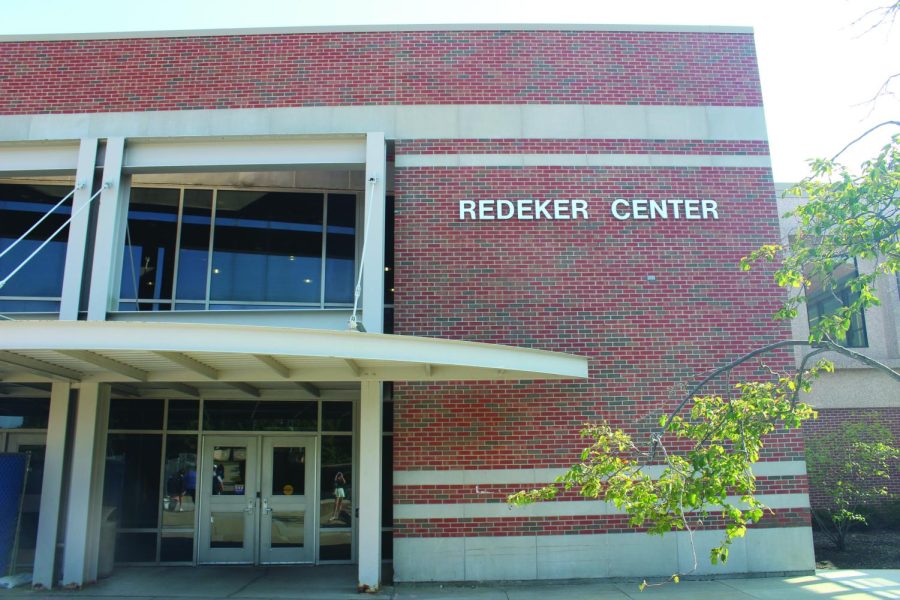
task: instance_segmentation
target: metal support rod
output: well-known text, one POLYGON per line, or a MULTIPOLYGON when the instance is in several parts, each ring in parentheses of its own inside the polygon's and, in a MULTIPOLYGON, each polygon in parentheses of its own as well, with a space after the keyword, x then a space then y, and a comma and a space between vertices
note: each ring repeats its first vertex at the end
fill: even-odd
POLYGON ((36 249, 10 273, 7 277, 0 281, 0 289, 2 289, 9 280, 23 268, 48 244, 66 227, 70 224, 72 220, 86 208, 104 189, 111 187, 109 183, 105 183, 100 190, 93 195, 80 207, 55 231, 36 249))
POLYGON ((28 230, 0 253, 0 259, 11 250, 22 241, 67 200, 79 189, 84 188, 84 183, 79 184, 33 224, 28 230))

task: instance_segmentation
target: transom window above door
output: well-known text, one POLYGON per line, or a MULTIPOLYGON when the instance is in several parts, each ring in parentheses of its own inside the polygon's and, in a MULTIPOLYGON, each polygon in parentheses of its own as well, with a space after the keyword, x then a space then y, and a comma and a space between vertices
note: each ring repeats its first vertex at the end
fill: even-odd
POLYGON ((357 195, 350 193, 149 187, 139 187, 132 189, 122 261, 119 311, 287 309, 319 309, 352 306, 357 257, 357 195))

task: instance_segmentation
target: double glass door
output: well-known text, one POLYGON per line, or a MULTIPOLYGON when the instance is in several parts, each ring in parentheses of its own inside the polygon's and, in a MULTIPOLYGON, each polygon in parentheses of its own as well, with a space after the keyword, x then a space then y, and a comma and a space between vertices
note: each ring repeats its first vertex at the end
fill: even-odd
POLYGON ((233 563, 256 564, 303 563, 314 561, 316 459, 314 438, 298 436, 223 436, 204 436, 198 476, 200 491, 199 563, 233 563))

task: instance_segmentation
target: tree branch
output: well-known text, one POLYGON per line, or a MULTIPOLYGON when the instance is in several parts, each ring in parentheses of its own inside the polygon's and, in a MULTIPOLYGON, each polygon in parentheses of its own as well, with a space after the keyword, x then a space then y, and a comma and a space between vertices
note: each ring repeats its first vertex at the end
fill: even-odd
POLYGON ((878 129, 885 126, 890 125, 900 126, 900 121, 894 120, 887 120, 872 127, 856 138, 847 144, 829 160, 834 162, 836 159, 853 145, 878 129))
POLYGON ((888 374, 893 379, 900 383, 900 372, 876 360, 829 341, 789 340, 783 340, 765 346, 752 351, 721 367, 716 369, 689 390, 677 407, 669 414, 659 431, 651 437, 651 444, 655 446, 662 437, 671 421, 696 395, 706 384, 723 373, 729 372, 738 366, 757 356, 785 347, 809 347, 816 350, 815 355, 820 352, 831 351, 839 353, 888 374))

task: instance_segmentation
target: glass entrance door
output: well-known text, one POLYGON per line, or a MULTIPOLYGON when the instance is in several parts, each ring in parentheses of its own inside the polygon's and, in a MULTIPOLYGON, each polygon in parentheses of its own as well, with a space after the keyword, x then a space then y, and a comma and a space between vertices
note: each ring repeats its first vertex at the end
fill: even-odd
POLYGON ((313 562, 314 558, 313 548, 314 524, 315 449, 314 438, 294 436, 205 436, 200 469, 201 502, 199 536, 199 562, 257 564, 313 562))

